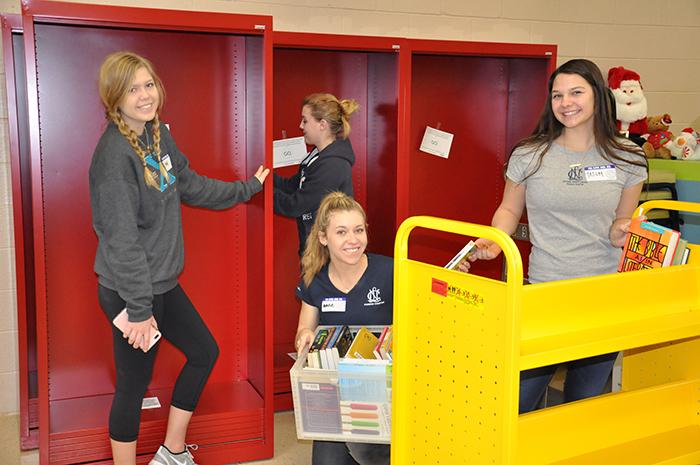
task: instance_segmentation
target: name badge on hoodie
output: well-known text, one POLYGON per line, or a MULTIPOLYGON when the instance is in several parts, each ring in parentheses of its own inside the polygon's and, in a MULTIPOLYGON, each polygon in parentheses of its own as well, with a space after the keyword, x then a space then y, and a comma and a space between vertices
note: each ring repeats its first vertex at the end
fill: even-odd
POLYGON ((171 171, 172 169, 172 164, 170 156, 167 153, 161 160, 163 164, 167 171, 171 171))

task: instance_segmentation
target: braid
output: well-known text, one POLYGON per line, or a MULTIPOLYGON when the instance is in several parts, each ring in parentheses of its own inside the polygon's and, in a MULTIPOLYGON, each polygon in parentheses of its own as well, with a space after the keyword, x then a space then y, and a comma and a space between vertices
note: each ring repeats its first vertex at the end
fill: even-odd
POLYGON ((153 118, 152 126, 154 142, 154 149, 156 153, 160 171, 161 174, 168 183, 170 179, 167 170, 161 161, 160 136, 160 124, 159 119, 157 113, 154 119, 153 118))
POLYGON ((136 133, 131 129, 123 119, 121 115, 118 111, 108 113, 110 118, 117 126, 120 132, 128 141, 141 160, 144 168, 144 178, 147 185, 156 189, 160 189, 156 181, 147 166, 145 159, 146 155, 141 147, 140 147, 136 133))

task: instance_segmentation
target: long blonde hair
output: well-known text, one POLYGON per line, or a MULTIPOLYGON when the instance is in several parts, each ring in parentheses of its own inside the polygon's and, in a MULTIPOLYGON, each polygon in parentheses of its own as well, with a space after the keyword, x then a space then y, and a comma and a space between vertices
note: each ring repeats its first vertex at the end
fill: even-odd
POLYGON ((161 81, 149 60, 132 52, 120 51, 108 55, 104 60, 100 68, 99 77, 99 93, 105 109, 106 118, 114 122, 120 132, 128 141, 141 160, 144 168, 144 178, 147 185, 156 189, 160 188, 158 182, 147 167, 146 154, 139 143, 138 136, 123 119, 119 106, 129 90, 138 69, 144 68, 152 77, 159 94, 159 101, 155 117, 152 121, 152 127, 154 147, 161 174, 165 180, 169 179, 167 171, 161 162, 159 113, 161 112, 165 98, 165 91, 161 81))
POLYGON ((328 93, 315 93, 305 97, 302 106, 309 106, 311 115, 317 120, 325 120, 329 123, 330 132, 337 138, 346 139, 350 132, 349 116, 359 108, 358 102, 353 99, 346 99, 340 100, 333 95, 328 93))
POLYGON ((330 259, 328 248, 321 243, 319 238, 321 234, 326 234, 330 221, 331 215, 339 211, 356 211, 361 214, 366 225, 366 215, 364 210, 358 202, 344 193, 340 192, 331 192, 324 197, 317 211, 315 220, 307 239, 306 246, 301 261, 303 283, 308 287, 316 275, 321 269, 330 259))

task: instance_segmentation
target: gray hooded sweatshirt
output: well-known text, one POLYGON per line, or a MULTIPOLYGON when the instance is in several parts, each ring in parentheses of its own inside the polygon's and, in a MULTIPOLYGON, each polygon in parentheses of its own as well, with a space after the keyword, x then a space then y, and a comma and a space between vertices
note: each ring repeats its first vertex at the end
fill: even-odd
MULTIPOLYGON (((160 124, 161 142, 161 159, 169 174, 169 180, 160 175, 154 156, 148 159, 149 167, 160 181, 160 190, 147 186, 144 179, 144 168, 140 159, 125 137, 121 134, 114 123, 109 123, 95 150, 89 172, 89 181, 93 226, 99 239, 94 266, 100 284, 117 292, 126 303, 129 320, 133 322, 145 321, 152 316, 152 296, 162 294, 174 288, 184 265, 184 249, 181 216, 181 201, 189 205, 214 209, 224 209, 248 200, 263 187, 255 176, 246 181, 224 182, 199 175, 189 167, 188 159, 177 147, 169 131, 164 124, 160 124)), ((145 142, 145 133, 152 134, 149 122, 141 140, 145 142)))

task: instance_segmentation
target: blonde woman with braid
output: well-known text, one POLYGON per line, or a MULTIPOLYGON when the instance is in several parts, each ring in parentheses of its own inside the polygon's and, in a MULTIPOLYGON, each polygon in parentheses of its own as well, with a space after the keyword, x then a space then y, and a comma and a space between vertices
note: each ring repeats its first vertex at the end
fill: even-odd
MULTIPOLYGON (((357 202, 343 192, 332 192, 322 200, 308 238, 302 260, 302 279, 297 289, 297 295, 302 301, 298 327, 295 339, 296 348, 300 352, 312 342, 317 325, 388 325, 392 323, 393 301, 393 260, 389 257, 365 253, 368 240, 365 212, 357 202)), ((390 450, 389 445, 322 441, 314 441, 312 452, 312 465, 389 465, 390 450)))
POLYGON ((349 139, 350 129, 349 117, 358 109, 358 103, 351 99, 340 100, 330 93, 316 93, 306 97, 302 104, 300 129, 302 130, 306 144, 314 148, 302 162, 296 175, 287 179, 274 174, 274 210, 277 214, 296 218, 300 243, 299 254, 303 252, 308 234, 314 222, 314 216, 323 197, 331 191, 341 191, 353 197, 352 170, 355 160, 355 156, 349 139))
POLYGON ((184 255, 180 202, 213 209, 224 209, 249 199, 260 190, 269 170, 262 167, 247 181, 224 182, 200 176, 191 169, 187 158, 178 149, 169 131, 159 120, 165 94, 162 84, 149 61, 133 53, 117 52, 106 57, 100 69, 99 89, 108 124, 95 150, 89 172, 89 180, 93 225, 99 240, 94 267, 98 277, 98 299, 109 322, 126 307, 128 322, 123 332, 112 326, 114 356, 116 368, 116 388, 109 419, 109 431, 115 465, 135 465, 142 399, 149 383, 158 346, 147 351, 147 343, 156 329, 186 356, 187 360, 174 386, 165 440, 149 465, 194 465, 194 460, 184 441, 190 418, 218 354, 217 343, 178 282, 178 276, 183 269, 184 255))

